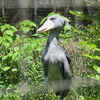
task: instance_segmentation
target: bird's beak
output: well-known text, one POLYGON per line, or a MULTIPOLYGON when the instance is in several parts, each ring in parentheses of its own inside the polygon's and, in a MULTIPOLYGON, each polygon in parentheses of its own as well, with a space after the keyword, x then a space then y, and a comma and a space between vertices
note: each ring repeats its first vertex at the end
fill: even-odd
POLYGON ((52 29, 54 29, 54 22, 50 20, 48 20, 36 31, 39 33, 46 32, 52 29))

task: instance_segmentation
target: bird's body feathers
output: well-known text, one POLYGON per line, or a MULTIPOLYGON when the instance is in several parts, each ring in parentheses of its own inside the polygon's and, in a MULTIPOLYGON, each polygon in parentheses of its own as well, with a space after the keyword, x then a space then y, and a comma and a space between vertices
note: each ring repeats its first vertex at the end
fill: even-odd
POLYGON ((65 49, 61 47, 59 43, 58 36, 61 30, 64 26, 65 24, 69 24, 67 23, 69 22, 62 17, 58 15, 52 15, 54 16, 50 16, 46 21, 37 31, 38 32, 45 32, 50 31, 50 34, 47 41, 46 48, 43 54, 42 59, 43 67, 45 78, 45 83, 48 84, 55 90, 56 94, 56 95, 60 95, 61 96, 60 99, 63 100, 63 99, 67 94, 70 88, 71 83, 70 70, 71 61, 70 57, 68 53, 65 49))
POLYGON ((63 96, 64 95, 66 94, 64 93, 68 93, 65 91, 69 91, 69 87, 71 86, 69 86, 71 82, 69 67, 70 67, 71 61, 70 57, 67 51, 59 45, 59 43, 54 37, 54 41, 52 38, 52 43, 49 44, 49 45, 44 52, 42 58, 43 67, 45 75, 45 77, 49 78, 48 79, 48 82, 51 87, 55 90, 57 95, 63 95, 61 94, 63 90, 64 92, 63 96))

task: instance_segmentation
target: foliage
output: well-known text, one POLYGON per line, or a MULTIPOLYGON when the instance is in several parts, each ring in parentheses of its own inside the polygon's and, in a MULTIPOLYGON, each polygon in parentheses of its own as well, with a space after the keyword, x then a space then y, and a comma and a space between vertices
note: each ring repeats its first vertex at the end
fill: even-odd
POLYGON ((4 17, 0 17, 0 26, 4 24, 4 22, 5 24, 8 18, 7 16, 2 16, 4 17))
MULTIPOLYGON (((91 18, 92 23, 90 26, 88 23, 88 26, 84 26, 82 25, 78 27, 76 24, 75 26, 72 30, 74 31, 72 31, 73 33, 72 38, 75 40, 76 37, 82 47, 84 47, 83 51, 84 50, 83 56, 87 59, 87 64, 90 70, 91 68, 91 71, 89 71, 89 74, 84 76, 94 79, 95 79, 95 83, 94 87, 91 87, 91 88, 93 92, 92 93, 90 92, 91 94, 93 94, 88 97, 86 93, 85 95, 83 94, 86 99, 87 100, 92 100, 93 97, 93 100, 98 100, 100 99, 99 92, 100 92, 98 86, 99 83, 100 85, 99 81, 100 83, 100 75, 99 71, 100 67, 100 47, 99 42, 100 44, 100 38, 99 40, 100 36, 100 26, 99 13, 100 9, 98 9, 96 13, 92 19, 91 18), (95 93, 95 92, 97 92, 96 96, 95 93), (97 85, 96 83, 97 81, 97 85)), ((81 16, 85 15, 81 13, 83 12, 75 11, 70 11, 70 13, 76 16, 78 16, 79 19, 83 17, 81 16)), ((83 89, 81 90, 87 93, 90 93, 88 92, 90 91, 86 92, 86 90, 83 89)), ((87 85, 86 84, 87 88, 87 90, 89 86, 87 85)))
MULTIPOLYGON (((44 78, 41 61, 41 57, 47 38, 48 37, 43 34, 41 34, 35 33, 30 36, 29 35, 30 32, 34 32, 36 27, 35 23, 28 20, 23 20, 25 21, 20 22, 16 27, 11 25, 2 23, 0 27, 1 32, 2 34, 0 37, 0 100, 56 100, 60 99, 55 94, 53 90, 49 88, 47 94, 47 92, 44 87, 44 78), (25 34, 20 34, 23 33, 25 34)), ((96 81, 100 81, 100 44, 99 46, 100 40, 99 34, 100 30, 100 19, 99 15, 100 10, 98 8, 98 11, 92 19, 92 24, 87 26, 77 26, 77 24, 74 26, 67 24, 61 32, 59 36, 61 41, 61 45, 67 48, 72 58, 72 76, 78 86, 78 88, 75 84, 66 98, 66 100, 99 100, 100 98, 99 93, 100 88, 97 86, 91 86, 92 83, 89 81, 91 83, 85 83, 87 80, 83 78, 94 79, 95 79, 95 83, 96 81), (81 80, 77 79, 77 76, 80 76, 81 80), (78 82, 80 81, 81 83, 78 82), (84 79, 84 83, 83 82, 84 79)), ((83 16, 83 12, 74 11, 70 11, 70 13, 74 13, 74 15, 79 14, 79 18, 84 18, 83 16)), ((48 17, 56 14, 52 12, 40 22, 43 24, 48 17)), ((84 15, 87 20, 89 18, 84 15)), ((61 15, 57 13, 57 16, 58 15, 63 16, 61 15)))
POLYGON ((19 23, 18 25, 19 29, 25 33, 29 32, 31 29, 33 32, 34 28, 35 26, 36 28, 36 24, 35 23, 28 20, 24 20, 24 21, 19 23))
MULTIPOLYGON (((42 52, 43 48, 42 43, 46 40, 39 37, 37 39, 32 36, 32 38, 27 37, 24 35, 20 35, 16 32, 20 30, 16 28, 15 27, 8 24, 4 24, 1 28, 2 36, 0 36, 0 71, 0 90, 1 90, 0 94, 2 94, 1 97, 1 98, 12 99, 10 98, 15 98, 15 100, 17 96, 18 100, 22 99, 21 98, 20 96, 23 94, 19 95, 20 89, 16 89, 19 87, 19 84, 22 84, 29 80, 31 80, 32 83, 29 84, 39 84, 39 81, 43 80, 43 78, 40 79, 40 78, 43 74, 42 75, 42 70, 39 70, 42 68, 38 68, 42 65, 36 61, 40 59, 41 50, 42 52), (11 92, 13 91, 14 93, 11 92), (38 73, 37 71, 38 69, 38 73)), ((36 27, 36 24, 32 22, 27 20, 27 21, 25 20, 19 24, 19 26, 22 31, 23 29, 25 33, 34 28, 31 27, 36 27), (28 30, 26 29, 31 28, 28 30), (25 27, 22 27, 23 26, 25 27)))
POLYGON ((78 11, 70 10, 69 13, 78 17, 79 20, 90 20, 90 17, 87 15, 82 11, 78 11))
POLYGON ((49 100, 57 98, 52 90, 48 90, 51 91, 46 95, 44 95, 45 90, 44 89, 44 77, 42 68, 41 59, 42 52, 44 48, 43 43, 46 43, 46 38, 44 35, 40 34, 32 34, 30 38, 30 36, 28 36, 28 32, 30 31, 34 31, 35 27, 36 29, 36 24, 33 22, 27 20, 23 20, 25 21, 19 23, 17 27, 6 24, 2 25, 1 28, 2 36, 0 36, 0 76, 0 99, 5 100, 25 100, 23 99, 31 100, 35 99, 33 100, 47 99, 49 100), (25 34, 20 34, 19 32, 24 32, 25 34), (27 34, 26 36, 26 32, 27 34))

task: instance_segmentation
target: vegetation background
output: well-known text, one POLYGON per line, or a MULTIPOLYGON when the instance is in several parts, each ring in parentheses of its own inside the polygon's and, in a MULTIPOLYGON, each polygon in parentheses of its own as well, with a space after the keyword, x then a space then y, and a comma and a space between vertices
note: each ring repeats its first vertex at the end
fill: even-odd
MULTIPOLYGON (((42 53, 45 48, 45 46, 49 33, 37 34, 39 33, 36 33, 37 24, 27 19, 22 21, 15 25, 10 25, 7 21, 8 16, 2 16, 4 17, 0 17, 0 100, 57 100, 59 99, 51 88, 48 89, 48 92, 45 91, 44 86, 44 78, 41 61, 41 57, 42 53)), ((69 52, 71 56, 72 62, 72 68, 71 68, 73 87, 72 85, 70 93, 66 96, 65 100, 100 100, 100 7, 96 6, 94 10, 95 10, 94 15, 93 13, 92 17, 88 14, 84 13, 84 11, 75 9, 69 11, 69 15, 74 16, 69 18, 71 24, 70 25, 66 25, 62 31, 59 37, 61 42, 61 45, 65 47, 69 52)), ((46 17, 41 21, 40 25, 42 25, 47 18, 48 17, 54 14, 59 14, 57 13, 52 12, 46 17)))

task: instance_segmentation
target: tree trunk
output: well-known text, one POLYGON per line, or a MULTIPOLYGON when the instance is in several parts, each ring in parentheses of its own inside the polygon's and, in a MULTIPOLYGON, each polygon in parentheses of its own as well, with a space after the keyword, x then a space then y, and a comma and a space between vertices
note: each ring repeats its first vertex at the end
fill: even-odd
POLYGON ((34 18, 35 22, 36 24, 37 22, 37 8, 38 10, 37 0, 34 0, 34 16, 35 20, 34 18))
MULTIPOLYGON (((72 9, 75 11, 83 11, 84 7, 84 0, 71 0, 72 9)), ((76 25, 75 24, 79 25, 83 22, 81 21, 79 21, 77 16, 73 16, 74 23, 72 24, 76 25)))
POLYGON ((4 0, 1 1, 2 5, 2 16, 5 16, 5 12, 4 5, 4 0))

